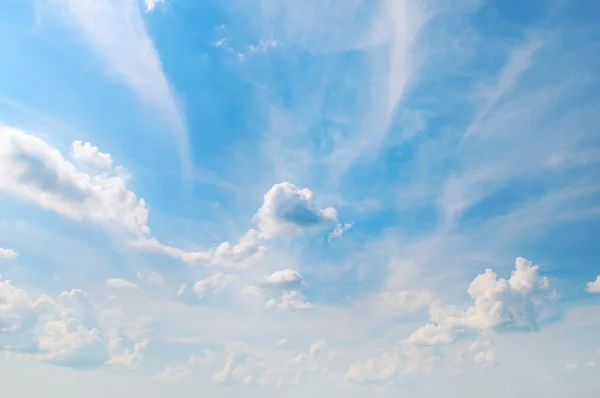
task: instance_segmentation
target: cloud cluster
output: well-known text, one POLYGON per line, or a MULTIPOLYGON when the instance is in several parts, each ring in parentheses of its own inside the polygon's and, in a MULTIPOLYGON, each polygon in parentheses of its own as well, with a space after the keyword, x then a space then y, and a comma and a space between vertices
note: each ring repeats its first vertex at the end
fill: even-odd
POLYGON ((266 252, 263 242, 273 239, 279 236, 290 236, 330 222, 337 222, 337 211, 331 207, 319 209, 315 204, 313 192, 307 188, 299 189, 294 185, 287 182, 274 185, 264 196, 263 203, 252 219, 257 227, 249 230, 240 238, 237 244, 225 242, 212 249, 203 251, 187 251, 162 244, 156 238, 141 238, 132 243, 136 246, 161 252, 172 257, 188 262, 201 262, 228 267, 244 267, 251 264, 266 252))
POLYGON ((139 318, 134 322, 128 322, 111 312, 103 314, 99 307, 91 301, 85 291, 77 289, 61 293, 57 300, 45 295, 33 301, 26 292, 13 286, 10 281, 1 281, 0 287, 0 332, 9 333, 28 331, 34 334, 32 345, 28 347, 8 347, 11 351, 26 357, 46 362, 69 366, 89 368, 105 364, 117 369, 136 369, 143 357, 143 352, 148 344, 146 339, 138 340, 147 333, 152 322, 147 318, 139 318))
POLYGON ((515 260, 515 267, 509 279, 500 278, 490 269, 479 275, 470 283, 467 292, 475 302, 464 311, 453 305, 444 305, 436 300, 432 301, 432 296, 427 292, 403 292, 396 294, 387 293, 379 297, 384 306, 407 312, 415 310, 429 303, 429 314, 431 322, 419 328, 409 335, 407 339, 398 343, 394 349, 378 358, 352 364, 345 375, 346 381, 359 382, 388 382, 407 372, 430 372, 438 358, 434 353, 433 346, 453 344, 459 336, 475 338, 469 348, 474 362, 489 367, 496 365, 496 354, 492 347, 490 333, 514 330, 538 330, 540 320, 556 298, 556 293, 550 286, 547 278, 538 276, 538 266, 533 266, 529 260, 520 257, 515 260))
POLYGON ((543 313, 556 298, 556 293, 549 285, 548 278, 538 276, 538 266, 533 266, 530 260, 519 257, 515 263, 515 267, 509 279, 500 278, 490 269, 477 276, 470 284, 467 291, 475 303, 463 311, 452 305, 444 305, 439 302, 431 304, 429 312, 432 323, 426 325, 415 331, 407 340, 413 344, 420 345, 436 345, 453 343, 456 335, 465 331, 479 332, 493 330, 499 331, 512 330, 538 330, 538 322, 543 313))
POLYGON ((307 302, 302 290, 307 286, 302 277, 296 270, 286 269, 271 274, 258 284, 249 286, 243 290, 246 295, 266 298, 266 307, 281 310, 296 310, 300 311, 313 310, 315 306, 311 303, 307 302))
POLYGON ((88 143, 82 144, 77 140, 73 145, 73 162, 65 158, 59 150, 40 138, 17 129, 0 125, 0 190, 16 197, 30 201, 41 207, 77 220, 86 220, 106 225, 117 224, 137 235, 149 234, 150 230, 147 225, 148 209, 145 202, 126 187, 129 177, 120 166, 113 166, 111 156, 103 153, 88 143), (85 165, 81 169, 76 164, 85 165))

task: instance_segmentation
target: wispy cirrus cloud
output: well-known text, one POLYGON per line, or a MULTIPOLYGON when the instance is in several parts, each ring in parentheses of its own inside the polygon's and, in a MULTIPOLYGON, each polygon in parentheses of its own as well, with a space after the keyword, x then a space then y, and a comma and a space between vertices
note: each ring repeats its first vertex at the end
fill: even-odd
MULTIPOLYGON (((147 32, 141 13, 140 6, 141 2, 136 0, 108 0, 104 1, 84 0, 45 0, 59 9, 66 23, 78 31, 103 63, 108 74, 126 85, 144 103, 156 110, 173 135, 181 160, 184 172, 190 177, 191 167, 189 140, 185 117, 178 99, 164 72, 160 56, 147 32)), ((145 1, 146 11, 152 11, 158 1, 145 1)))

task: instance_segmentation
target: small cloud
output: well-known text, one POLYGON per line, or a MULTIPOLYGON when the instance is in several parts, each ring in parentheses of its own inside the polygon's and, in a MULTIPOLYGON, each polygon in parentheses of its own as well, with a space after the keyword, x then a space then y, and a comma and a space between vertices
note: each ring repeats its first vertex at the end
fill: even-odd
POLYGON ((599 274, 596 278, 596 280, 591 282, 587 283, 586 288, 587 286, 587 292, 592 293, 600 293, 600 276, 599 274))
POLYGON ((287 339, 283 338, 282 338, 276 342, 276 346, 278 347, 282 347, 283 346, 287 343, 287 339))
POLYGON ((152 12, 155 8, 158 3, 164 3, 164 0, 144 0, 145 10, 147 12, 152 12))
POLYGON ((16 258, 19 254, 19 253, 12 249, 0 247, 0 258, 11 259, 16 258))
POLYGON ((585 366, 589 368, 595 367, 596 366, 596 362, 593 360, 589 360, 591 361, 586 362, 585 366))
POLYGON ((333 231, 329 234, 328 239, 330 242, 335 239, 337 238, 341 238, 345 231, 346 231, 352 228, 353 224, 346 223, 344 224, 338 223, 340 224, 337 224, 333 231))
POLYGON ((133 290, 139 289, 139 287, 135 284, 126 280, 119 278, 111 278, 106 281, 106 286, 110 288, 118 289, 133 290))
POLYGON ((227 37, 223 37, 223 38, 214 42, 213 45, 216 47, 221 47, 222 45, 227 43, 228 39, 227 37))

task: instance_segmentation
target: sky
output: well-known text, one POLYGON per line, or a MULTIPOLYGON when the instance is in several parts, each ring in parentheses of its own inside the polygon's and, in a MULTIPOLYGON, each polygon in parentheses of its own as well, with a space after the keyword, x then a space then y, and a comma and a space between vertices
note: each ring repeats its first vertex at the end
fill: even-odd
POLYGON ((7 0, 0 15, 0 394, 3 398, 158 397, 182 395, 225 397, 482 397, 597 397, 600 393, 600 79, 600 3, 582 0, 286 0, 7 0))

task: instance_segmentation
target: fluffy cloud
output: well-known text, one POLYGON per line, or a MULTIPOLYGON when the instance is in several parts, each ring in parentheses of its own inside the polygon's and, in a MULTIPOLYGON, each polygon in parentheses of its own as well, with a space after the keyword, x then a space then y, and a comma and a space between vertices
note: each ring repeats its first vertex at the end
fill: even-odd
POLYGON ((255 383, 260 374, 260 369, 265 366, 259 355, 244 343, 237 341, 226 345, 225 363, 223 369, 213 375, 212 380, 217 383, 226 384, 235 384, 250 385, 255 383))
POLYGON ((523 330, 538 330, 538 321, 556 297, 555 291, 550 288, 547 278, 538 276, 538 266, 533 266, 530 260, 519 257, 515 263, 515 267, 509 279, 500 278, 490 269, 479 275, 471 282, 467 291, 475 303, 464 311, 460 310, 455 305, 443 305, 439 302, 434 302, 430 307, 429 313, 432 323, 424 326, 413 333, 408 340, 416 344, 430 345, 448 344, 454 342, 454 335, 463 331, 483 331, 496 330, 500 331, 516 329, 523 330))
POLYGON ((335 239, 340 238, 341 238, 345 231, 346 231, 352 228, 352 224, 347 223, 341 224, 342 223, 338 224, 337 224, 333 231, 329 234, 328 239, 330 242, 335 239))
POLYGON ((600 275, 598 275, 595 281, 592 281, 586 284, 587 292, 592 293, 600 293, 600 275))
POLYGON ((112 328, 108 333, 109 338, 108 347, 110 358, 106 363, 116 369, 133 370, 137 369, 143 358, 143 352, 146 348, 148 344, 148 340, 146 339, 134 343, 131 349, 125 347, 126 342, 120 335, 118 330, 112 328))
POLYGON ((116 289, 135 290, 140 288, 135 284, 124 279, 118 278, 111 278, 106 281, 106 286, 112 288, 116 289))
POLYGON ((496 366, 496 354, 492 347, 491 341, 488 338, 484 337, 476 340, 469 346, 469 351, 473 356, 473 361, 478 364, 480 364, 485 367, 491 367, 496 366))
POLYGON ((262 284, 263 287, 270 288, 270 287, 280 289, 298 289, 304 287, 305 284, 301 275, 297 271, 289 269, 286 269, 281 271, 277 271, 272 274, 268 276, 262 284))
POLYGON ((337 221, 337 211, 331 207, 322 209, 318 209, 315 204, 313 192, 307 188, 299 189, 293 184, 286 182, 275 185, 265 194, 263 204, 253 218, 253 220, 258 226, 261 236, 268 239, 280 234, 287 234, 301 231, 302 230, 322 223, 328 221, 337 221))
POLYGON ((12 249, 0 247, 0 258, 10 259, 14 258, 18 256, 18 252, 12 249))
POLYGON ((301 290, 307 286, 302 277, 297 271, 289 269, 275 272, 268 276, 256 286, 249 286, 244 289, 244 294, 257 297, 265 296, 267 298, 266 307, 281 310, 313 310, 315 306, 307 301, 301 290))
POLYGON ((209 277, 198 281, 194 285, 192 289, 196 294, 198 298, 204 298, 208 293, 215 294, 225 288, 234 277, 233 275, 226 275, 221 273, 217 273, 209 277))
POLYGON ((417 348, 413 346, 402 344, 398 344, 392 351, 382 354, 381 357, 374 359, 369 359, 363 362, 357 362, 351 365, 344 376, 345 381, 356 383, 389 383, 394 381, 403 374, 410 374, 421 373, 428 374, 432 371, 435 364, 439 358, 433 354, 430 349, 417 348))
POLYGON ((54 304, 52 299, 47 296, 43 296, 34 301, 30 297, 25 291, 14 286, 10 280, 0 281, 0 333, 5 333, 21 331, 32 328, 37 324, 39 318, 50 310, 54 304))
POLYGON ((100 152, 98 148, 87 142, 85 144, 81 141, 74 141, 72 144, 72 151, 71 156, 74 163, 78 163, 82 165, 87 166, 95 170, 112 169, 113 160, 110 154, 100 152))
MULTIPOLYGON (((142 352, 146 346, 146 340, 132 341, 141 337, 150 330, 153 321, 145 317, 138 318, 135 322, 127 322, 113 313, 102 313, 99 307, 91 301, 85 291, 77 289, 61 293, 57 301, 45 295, 33 301, 26 292, 13 286, 10 281, 2 281, 0 285, 0 332, 13 333, 27 330, 33 334, 33 346, 26 349, 26 353, 19 354, 25 357, 66 366, 83 367, 93 367, 105 364, 117 369, 135 369, 142 358, 142 352), (125 346, 130 345, 132 350, 125 346)), ((22 351, 16 347, 11 349, 17 354, 22 351)))
POLYGON ((112 163, 110 155, 102 153, 88 143, 82 144, 78 141, 73 144, 73 159, 84 163, 86 167, 79 168, 72 162, 64 158, 60 151, 40 138, 16 129, 0 125, 0 190, 20 198, 33 202, 39 206, 77 220, 85 220, 107 224, 118 224, 137 234, 148 234, 150 231, 147 225, 148 210, 143 199, 139 199, 126 187, 129 177, 120 166, 111 167, 112 163), (102 168, 96 168, 100 163, 102 168))

